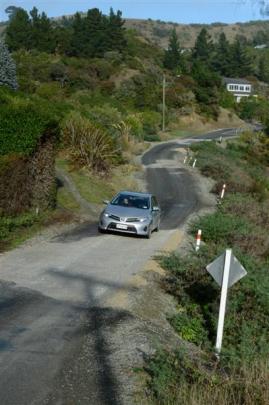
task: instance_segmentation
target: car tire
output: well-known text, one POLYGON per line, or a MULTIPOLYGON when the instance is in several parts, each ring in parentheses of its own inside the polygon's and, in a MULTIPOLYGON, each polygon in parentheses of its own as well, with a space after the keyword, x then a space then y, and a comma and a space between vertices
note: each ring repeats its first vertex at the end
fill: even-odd
POLYGON ((99 227, 98 228, 98 232, 104 234, 106 231, 103 229, 99 227))
POLYGON ((150 225, 149 227, 148 232, 146 236, 147 239, 150 239, 151 237, 152 231, 150 225))

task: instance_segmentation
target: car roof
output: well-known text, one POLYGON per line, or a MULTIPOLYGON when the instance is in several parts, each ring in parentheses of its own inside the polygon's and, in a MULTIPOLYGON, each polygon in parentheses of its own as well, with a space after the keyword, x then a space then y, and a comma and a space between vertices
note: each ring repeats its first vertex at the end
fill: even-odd
POLYGON ((122 194, 131 195, 139 197, 151 197, 152 195, 152 194, 144 192, 136 192, 124 190, 125 191, 121 191, 117 194, 122 194))

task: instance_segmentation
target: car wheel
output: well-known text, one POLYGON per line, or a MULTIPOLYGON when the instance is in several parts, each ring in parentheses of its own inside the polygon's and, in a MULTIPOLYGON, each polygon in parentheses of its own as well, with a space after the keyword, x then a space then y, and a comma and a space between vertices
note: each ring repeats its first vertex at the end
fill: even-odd
POLYGON ((152 231, 150 225, 149 227, 148 232, 146 236, 147 239, 150 239, 151 237, 152 231))
POLYGON ((159 232, 160 228, 160 222, 159 222, 155 230, 157 231, 155 232, 159 232))
POLYGON ((104 233, 107 232, 103 229, 99 227, 98 228, 98 232, 100 233, 104 233))

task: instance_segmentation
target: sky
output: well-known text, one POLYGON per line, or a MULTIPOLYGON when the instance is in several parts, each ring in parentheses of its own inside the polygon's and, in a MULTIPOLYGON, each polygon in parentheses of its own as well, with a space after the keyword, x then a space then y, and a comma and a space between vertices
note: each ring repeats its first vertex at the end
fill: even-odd
POLYGON ((94 7, 98 8, 106 15, 111 7, 115 10, 122 10, 124 18, 159 19, 165 21, 171 21, 179 23, 203 23, 222 22, 226 23, 243 22, 265 18, 259 13, 259 0, 159 0, 100 0, 96 1, 84 0, 0 0, 0 21, 6 20, 5 8, 11 5, 21 7, 29 11, 35 6, 41 11, 45 11, 49 17, 60 16, 66 14, 72 14, 77 11, 85 11, 94 7))

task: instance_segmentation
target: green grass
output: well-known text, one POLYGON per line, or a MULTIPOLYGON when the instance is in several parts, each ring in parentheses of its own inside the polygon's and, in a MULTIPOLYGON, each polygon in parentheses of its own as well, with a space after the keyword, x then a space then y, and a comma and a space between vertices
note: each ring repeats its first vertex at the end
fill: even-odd
POLYGON ((57 192, 57 204, 58 206, 71 211, 78 212, 80 211, 80 206, 75 199, 71 193, 64 187, 60 187, 57 192))
POLYGON ((44 222, 48 217, 50 213, 46 212, 39 215, 34 214, 36 213, 28 213, 16 216, 17 217, 0 217, 0 251, 4 251, 8 249, 14 248, 21 244, 21 243, 35 235, 39 230, 41 230, 44 222))
MULTIPOLYGON (((110 199, 120 190, 127 189, 137 190, 137 185, 133 178, 132 172, 136 169, 130 165, 122 165, 114 168, 110 174, 102 175, 96 175, 85 168, 81 169, 72 168, 69 161, 60 157, 57 161, 57 165, 61 168, 70 176, 82 197, 88 202, 96 204, 102 204, 103 200, 110 199)), ((69 204, 72 204, 70 200, 69 204)))
MULTIPOLYGON (((112 197, 114 193, 114 188, 109 182, 107 176, 98 176, 91 173, 85 169, 72 169, 67 159, 57 159, 57 165, 64 170, 73 181, 79 192, 84 199, 90 203, 101 204, 104 199, 108 199, 112 197)), ((75 205, 70 200, 68 205, 75 205)), ((66 198, 66 191, 65 196, 66 198)))

